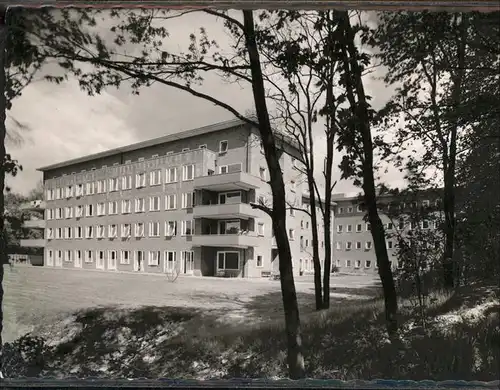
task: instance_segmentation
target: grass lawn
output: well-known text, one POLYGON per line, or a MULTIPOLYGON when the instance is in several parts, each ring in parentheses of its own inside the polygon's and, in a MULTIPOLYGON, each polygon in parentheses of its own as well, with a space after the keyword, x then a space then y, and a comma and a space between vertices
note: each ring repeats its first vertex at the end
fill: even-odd
MULTIPOLYGON (((177 282, 170 283, 160 276, 150 276, 26 268, 19 268, 6 277, 6 318, 12 312, 18 325, 46 339, 46 347, 38 357, 35 375, 97 377, 196 378, 283 378, 287 376, 281 297, 279 283, 268 281, 226 280, 203 278, 179 278, 177 282)), ((383 304, 373 280, 367 277, 335 276, 332 280, 332 309, 314 313, 313 285, 306 277, 296 282, 301 312, 306 369, 309 377, 343 379, 456 379, 490 381, 499 378, 500 332, 498 314, 498 294, 474 287, 452 294, 436 294, 428 310, 429 326, 424 329, 413 321, 414 310, 410 301, 401 301, 401 342, 396 345, 389 342, 385 334, 383 304)))

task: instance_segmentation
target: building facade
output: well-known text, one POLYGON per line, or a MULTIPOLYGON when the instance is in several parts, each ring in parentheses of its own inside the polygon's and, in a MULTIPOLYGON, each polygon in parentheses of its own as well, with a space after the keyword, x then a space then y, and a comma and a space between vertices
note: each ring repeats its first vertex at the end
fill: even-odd
MULTIPOLYGON (((45 209, 45 219, 41 225, 45 230, 45 238, 36 243, 23 243, 44 247, 44 264, 49 267, 57 267, 161 273, 178 268, 181 274, 205 276, 262 277, 278 271, 278 258, 270 217, 262 211, 251 207, 251 203, 271 203, 268 168, 261 146, 258 130, 239 120, 232 120, 56 164, 42 168, 45 198, 41 207, 45 209)), ((292 143, 282 141, 281 164, 290 206, 287 218, 287 225, 295 273, 312 272, 308 215, 300 210, 308 208, 308 196, 302 191, 304 179, 293 156, 299 153, 292 143)))
MULTIPOLYGON (((366 213, 359 196, 347 196, 343 194, 335 194, 333 198, 335 202, 335 212, 333 254, 333 262, 340 272, 349 273, 378 273, 377 265, 370 224, 365 220, 366 213)), ((398 236, 410 240, 411 232, 418 229, 434 234, 439 234, 438 229, 442 216, 440 212, 428 211, 422 212, 429 217, 418 218, 418 209, 432 208, 439 210, 440 199, 437 193, 430 192, 421 192, 409 198, 399 197, 388 195, 382 195, 378 197, 379 215, 384 225, 386 236, 386 245, 392 269, 400 268, 397 253, 399 243, 398 236)))

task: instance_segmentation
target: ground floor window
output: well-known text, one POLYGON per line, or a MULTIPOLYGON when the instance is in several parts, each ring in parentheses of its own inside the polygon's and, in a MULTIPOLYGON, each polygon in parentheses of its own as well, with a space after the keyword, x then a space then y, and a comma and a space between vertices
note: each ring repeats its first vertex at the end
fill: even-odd
POLYGON ((263 265, 263 259, 261 255, 258 255, 257 257, 256 266, 258 267, 262 267, 263 265))
POLYGON ((183 269, 184 273, 189 273, 193 272, 194 268, 194 252, 192 251, 184 251, 182 252, 181 253, 181 260, 183 265, 183 269))
POLYGON ((149 254, 149 259, 148 264, 152 266, 158 266, 160 262, 160 251, 150 251, 149 254))
POLYGON ((171 251, 167 251, 166 253, 165 251, 165 270, 168 271, 172 271, 175 269, 176 257, 176 252, 171 251))
POLYGON ((239 270, 239 252, 218 252, 217 257, 217 269, 220 270, 239 270))

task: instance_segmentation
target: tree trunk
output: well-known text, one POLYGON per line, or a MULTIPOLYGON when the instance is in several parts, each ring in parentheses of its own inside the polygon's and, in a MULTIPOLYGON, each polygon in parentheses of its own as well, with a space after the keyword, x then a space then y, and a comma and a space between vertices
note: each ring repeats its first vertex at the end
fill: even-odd
POLYGON ((443 208, 445 219, 445 244, 443 256, 443 280, 445 288, 454 288, 457 277, 457 271, 456 260, 454 256, 456 218, 455 217, 455 191, 457 142, 457 135, 459 124, 459 117, 463 86, 464 70, 466 67, 465 59, 467 36, 467 17, 462 13, 459 27, 460 33, 457 39, 457 71, 452 77, 453 87, 451 95, 453 114, 453 119, 451 123, 448 158, 445 165, 444 180, 443 208))
POLYGON ((314 269, 314 282, 315 296, 316 310, 321 310, 323 307, 323 303, 321 279, 321 267, 319 255, 318 221, 316 209, 316 202, 313 172, 312 174, 312 167, 307 173, 308 187, 310 195, 310 206, 312 230, 313 261, 314 269))
POLYGON ((354 41, 354 33, 351 26, 348 13, 344 12, 342 19, 344 26, 346 50, 343 55, 346 69, 346 87, 349 97, 350 104, 356 123, 355 130, 361 132, 362 142, 362 174, 365 205, 368 213, 368 220, 371 225, 371 230, 377 261, 378 268, 383 288, 387 329, 390 337, 395 336, 397 329, 397 314, 398 310, 396 290, 386 246, 384 228, 378 212, 373 163, 373 144, 371 134, 370 118, 368 111, 368 104, 365 93, 362 77, 362 70, 358 62, 358 53, 354 41), (354 96, 358 97, 356 103, 354 96))
POLYGON ((253 15, 253 10, 243 10, 245 40, 249 57, 252 79, 252 86, 256 110, 263 147, 270 174, 270 182, 273 198, 272 220, 274 232, 279 254, 279 262, 281 289, 285 316, 285 325, 287 337, 289 375, 291 379, 300 379, 305 377, 305 372, 299 314, 298 304, 292 269, 292 258, 286 228, 286 216, 285 189, 273 132, 271 126, 265 96, 265 91, 258 49, 255 34, 253 15))
POLYGON ((6 244, 5 235, 5 207, 4 200, 5 178, 5 170, 6 152, 5 145, 6 129, 5 125, 6 113, 6 99, 5 95, 6 83, 5 65, 7 32, 6 17, 6 8, 1 6, 0 11, 0 99, 0 378, 2 378, 2 364, 3 360, 2 351, 3 341, 2 337, 3 327, 3 302, 4 292, 3 288, 4 266, 7 262, 6 244))

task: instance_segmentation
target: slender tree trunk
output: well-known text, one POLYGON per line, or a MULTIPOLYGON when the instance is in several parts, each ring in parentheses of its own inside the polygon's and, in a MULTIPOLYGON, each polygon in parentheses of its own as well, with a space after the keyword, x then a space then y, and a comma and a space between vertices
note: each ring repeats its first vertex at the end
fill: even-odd
POLYGON ((453 117, 451 125, 448 156, 444 177, 443 209, 445 218, 445 244, 443 258, 443 279, 445 288, 451 288, 455 287, 455 283, 458 279, 458 272, 454 255, 456 218, 455 217, 455 195, 457 140, 457 135, 459 124, 459 107, 461 103, 462 95, 464 72, 466 65, 465 61, 467 34, 467 17, 462 13, 459 27, 459 36, 457 39, 457 56, 458 64, 456 73, 452 76, 453 84, 451 98, 453 106, 453 117))
POLYGON ((319 254, 318 221, 318 216, 316 210, 316 202, 313 172, 312 174, 312 167, 307 173, 308 187, 310 195, 310 206, 312 230, 313 261, 314 271, 314 282, 315 296, 316 310, 321 310, 323 307, 323 303, 321 279, 321 267, 319 254))
POLYGON ((272 222, 279 254, 279 262, 281 289, 285 316, 285 325, 287 338, 289 375, 291 379, 305 378, 305 372, 299 313, 298 304, 292 269, 292 258, 286 228, 286 216, 285 189, 273 133, 270 122, 265 96, 265 91, 259 55, 255 34, 253 15, 253 10, 243 10, 245 40, 250 62, 254 100, 264 151, 270 174, 270 182, 273 198, 272 222))
POLYGON ((346 68, 347 78, 346 87, 349 97, 350 104, 356 121, 356 131, 361 131, 362 141, 362 171, 364 199, 368 214, 368 220, 371 225, 371 231, 376 255, 379 274, 383 286, 387 330, 390 337, 395 336, 397 331, 397 316, 398 310, 396 290, 386 246, 384 228, 378 212, 373 163, 373 146, 368 108, 362 77, 362 70, 358 62, 358 53, 354 41, 354 33, 351 26, 348 13, 344 11, 342 19, 344 26, 345 36, 343 60, 346 68), (357 103, 353 97, 357 96, 357 103))
POLYGON ((2 378, 2 368, 3 358, 2 351, 3 341, 2 337, 3 327, 3 302, 4 292, 3 288, 4 266, 7 262, 6 244, 5 235, 5 207, 4 200, 5 178, 5 170, 6 152, 5 145, 6 129, 5 125, 6 113, 6 99, 5 95, 6 83, 6 76, 5 69, 6 63, 5 59, 6 55, 5 51, 6 49, 7 32, 6 17, 6 8, 0 7, 0 378, 2 378))

